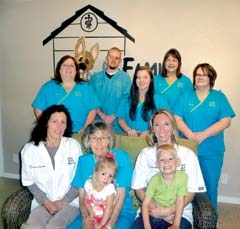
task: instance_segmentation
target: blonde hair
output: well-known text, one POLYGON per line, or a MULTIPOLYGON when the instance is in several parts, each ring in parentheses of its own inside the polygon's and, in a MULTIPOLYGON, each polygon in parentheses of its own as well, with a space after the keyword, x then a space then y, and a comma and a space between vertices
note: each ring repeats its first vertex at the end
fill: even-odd
POLYGON ((175 145, 167 144, 162 144, 164 145, 160 145, 157 149, 157 161, 158 161, 161 154, 161 153, 166 151, 170 152, 175 159, 178 159, 177 152, 174 146, 175 145))
POLYGON ((97 173, 107 168, 108 169, 112 169, 113 171, 112 183, 113 183, 116 188, 117 185, 114 178, 115 178, 116 173, 117 169, 117 164, 114 158, 114 155, 110 153, 105 154, 107 155, 101 156, 100 156, 96 164, 94 171, 93 176, 91 180, 93 187, 97 186, 96 185, 97 180, 96 179, 96 173, 97 173))
POLYGON ((113 170, 114 171, 114 175, 116 174, 117 168, 117 164, 114 158, 114 157, 107 156, 110 154, 108 152, 108 154, 104 156, 100 156, 96 164, 94 171, 95 173, 99 171, 100 171, 105 168, 109 168, 113 170))
POLYGON ((176 121, 173 114, 168 110, 166 109, 158 109, 160 110, 156 110, 151 117, 150 121, 149 122, 149 130, 147 138, 147 142, 150 146, 154 146, 157 141, 156 137, 153 131, 153 124, 156 116, 160 114, 164 114, 169 118, 172 128, 171 138, 171 142, 172 144, 176 144, 177 132, 177 126, 176 121))

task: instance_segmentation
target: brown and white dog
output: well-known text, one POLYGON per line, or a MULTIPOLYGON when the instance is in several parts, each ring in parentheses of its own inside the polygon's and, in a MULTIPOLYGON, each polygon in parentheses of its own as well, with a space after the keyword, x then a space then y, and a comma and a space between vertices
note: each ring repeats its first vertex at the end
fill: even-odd
POLYGON ((79 38, 75 46, 75 58, 78 64, 80 73, 80 77, 84 80, 87 81, 91 78, 90 77, 87 73, 92 69, 97 58, 99 53, 99 44, 97 43, 91 47, 90 51, 87 51, 86 48, 85 41, 83 37, 82 37, 80 38, 79 38))

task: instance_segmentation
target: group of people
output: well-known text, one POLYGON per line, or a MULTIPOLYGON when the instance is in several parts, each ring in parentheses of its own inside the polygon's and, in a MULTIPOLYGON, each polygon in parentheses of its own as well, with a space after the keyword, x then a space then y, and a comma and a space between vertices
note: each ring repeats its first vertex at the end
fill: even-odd
POLYGON ((193 223, 191 202, 196 192, 206 192, 217 214, 217 190, 225 151, 223 131, 231 125, 231 120, 235 114, 225 95, 220 91, 213 89, 217 74, 214 68, 208 63, 198 64, 193 71, 193 82, 181 72, 181 56, 177 49, 169 49, 163 59, 161 75, 154 75, 148 66, 140 66, 135 72, 132 80, 127 73, 119 69, 121 61, 121 50, 113 46, 108 52, 106 58, 106 69, 94 74, 88 82, 83 81, 80 77, 76 60, 71 56, 67 55, 62 57, 59 61, 56 68, 54 78, 47 82, 42 86, 32 104, 36 118, 36 124, 32 131, 29 142, 24 146, 21 152, 22 166, 22 182, 34 196, 31 213, 24 228, 82 228, 86 229, 159 228, 192 228, 193 223), (114 149, 114 133, 123 133, 129 136, 145 136, 150 146, 141 150, 134 166, 127 152, 114 149), (198 158, 191 150, 176 143, 176 135, 191 139, 198 141, 198 158), (131 188, 135 191, 137 197, 142 203, 142 210, 136 214, 130 193, 131 188), (71 137, 71 133, 81 133, 83 146, 89 152, 83 154, 80 144, 71 137))

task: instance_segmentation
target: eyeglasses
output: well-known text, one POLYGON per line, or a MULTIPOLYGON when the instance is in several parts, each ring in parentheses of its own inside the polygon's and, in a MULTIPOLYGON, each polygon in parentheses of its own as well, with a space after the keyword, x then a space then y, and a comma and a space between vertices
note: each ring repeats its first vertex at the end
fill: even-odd
POLYGON ((107 142, 105 141, 109 140, 109 137, 105 136, 99 137, 95 136, 91 136, 90 138, 90 142, 91 141, 95 143, 99 141, 98 140, 102 142, 107 142))
POLYGON ((120 60, 121 58, 116 56, 108 55, 108 59, 109 58, 112 60, 120 60))
POLYGON ((207 78, 208 76, 208 74, 196 74, 195 77, 200 77, 207 78))
POLYGON ((62 67, 65 68, 75 68, 75 65, 71 65, 63 64, 62 67))

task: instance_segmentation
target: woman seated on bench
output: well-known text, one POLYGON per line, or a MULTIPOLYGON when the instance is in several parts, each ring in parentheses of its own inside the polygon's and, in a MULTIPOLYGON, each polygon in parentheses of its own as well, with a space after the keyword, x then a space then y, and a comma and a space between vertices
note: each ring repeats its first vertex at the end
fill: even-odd
POLYGON ((31 208, 32 210, 24 228, 57 228, 66 226, 77 216, 79 203, 78 198, 78 190, 71 187, 71 182, 74 176, 79 156, 82 155, 81 148, 79 142, 72 138, 70 138, 72 131, 72 121, 69 113, 63 105, 53 105, 43 111, 37 122, 36 126, 33 129, 30 140, 23 148, 21 152, 22 166, 22 184, 27 187, 34 197, 31 208))
MULTIPOLYGON (((202 175, 198 161, 196 156, 193 151, 183 146, 176 144, 176 131, 177 129, 176 122, 173 115, 169 111, 164 109, 160 109, 155 112, 152 116, 150 120, 150 126, 148 139, 149 143, 152 147, 144 148, 138 156, 135 167, 133 175, 132 184, 132 188, 135 190, 136 194, 141 201, 143 201, 145 194, 145 190, 152 176, 158 172, 157 163, 156 164, 157 156, 157 146, 165 144, 173 144, 177 151, 178 156, 181 162, 179 167, 177 169, 185 172, 188 176, 188 194, 185 198, 185 205, 183 213, 181 220, 180 228, 191 229, 193 223, 192 208, 191 201, 193 200, 195 192, 205 192, 206 190, 202 175)), ((167 221, 171 222, 174 216, 175 212, 175 204, 169 207, 159 206, 153 205, 149 210, 150 215, 156 218, 162 218, 167 221)), ((139 226, 136 228, 141 228, 138 223, 139 215, 135 220, 134 226, 135 225, 139 226)))

